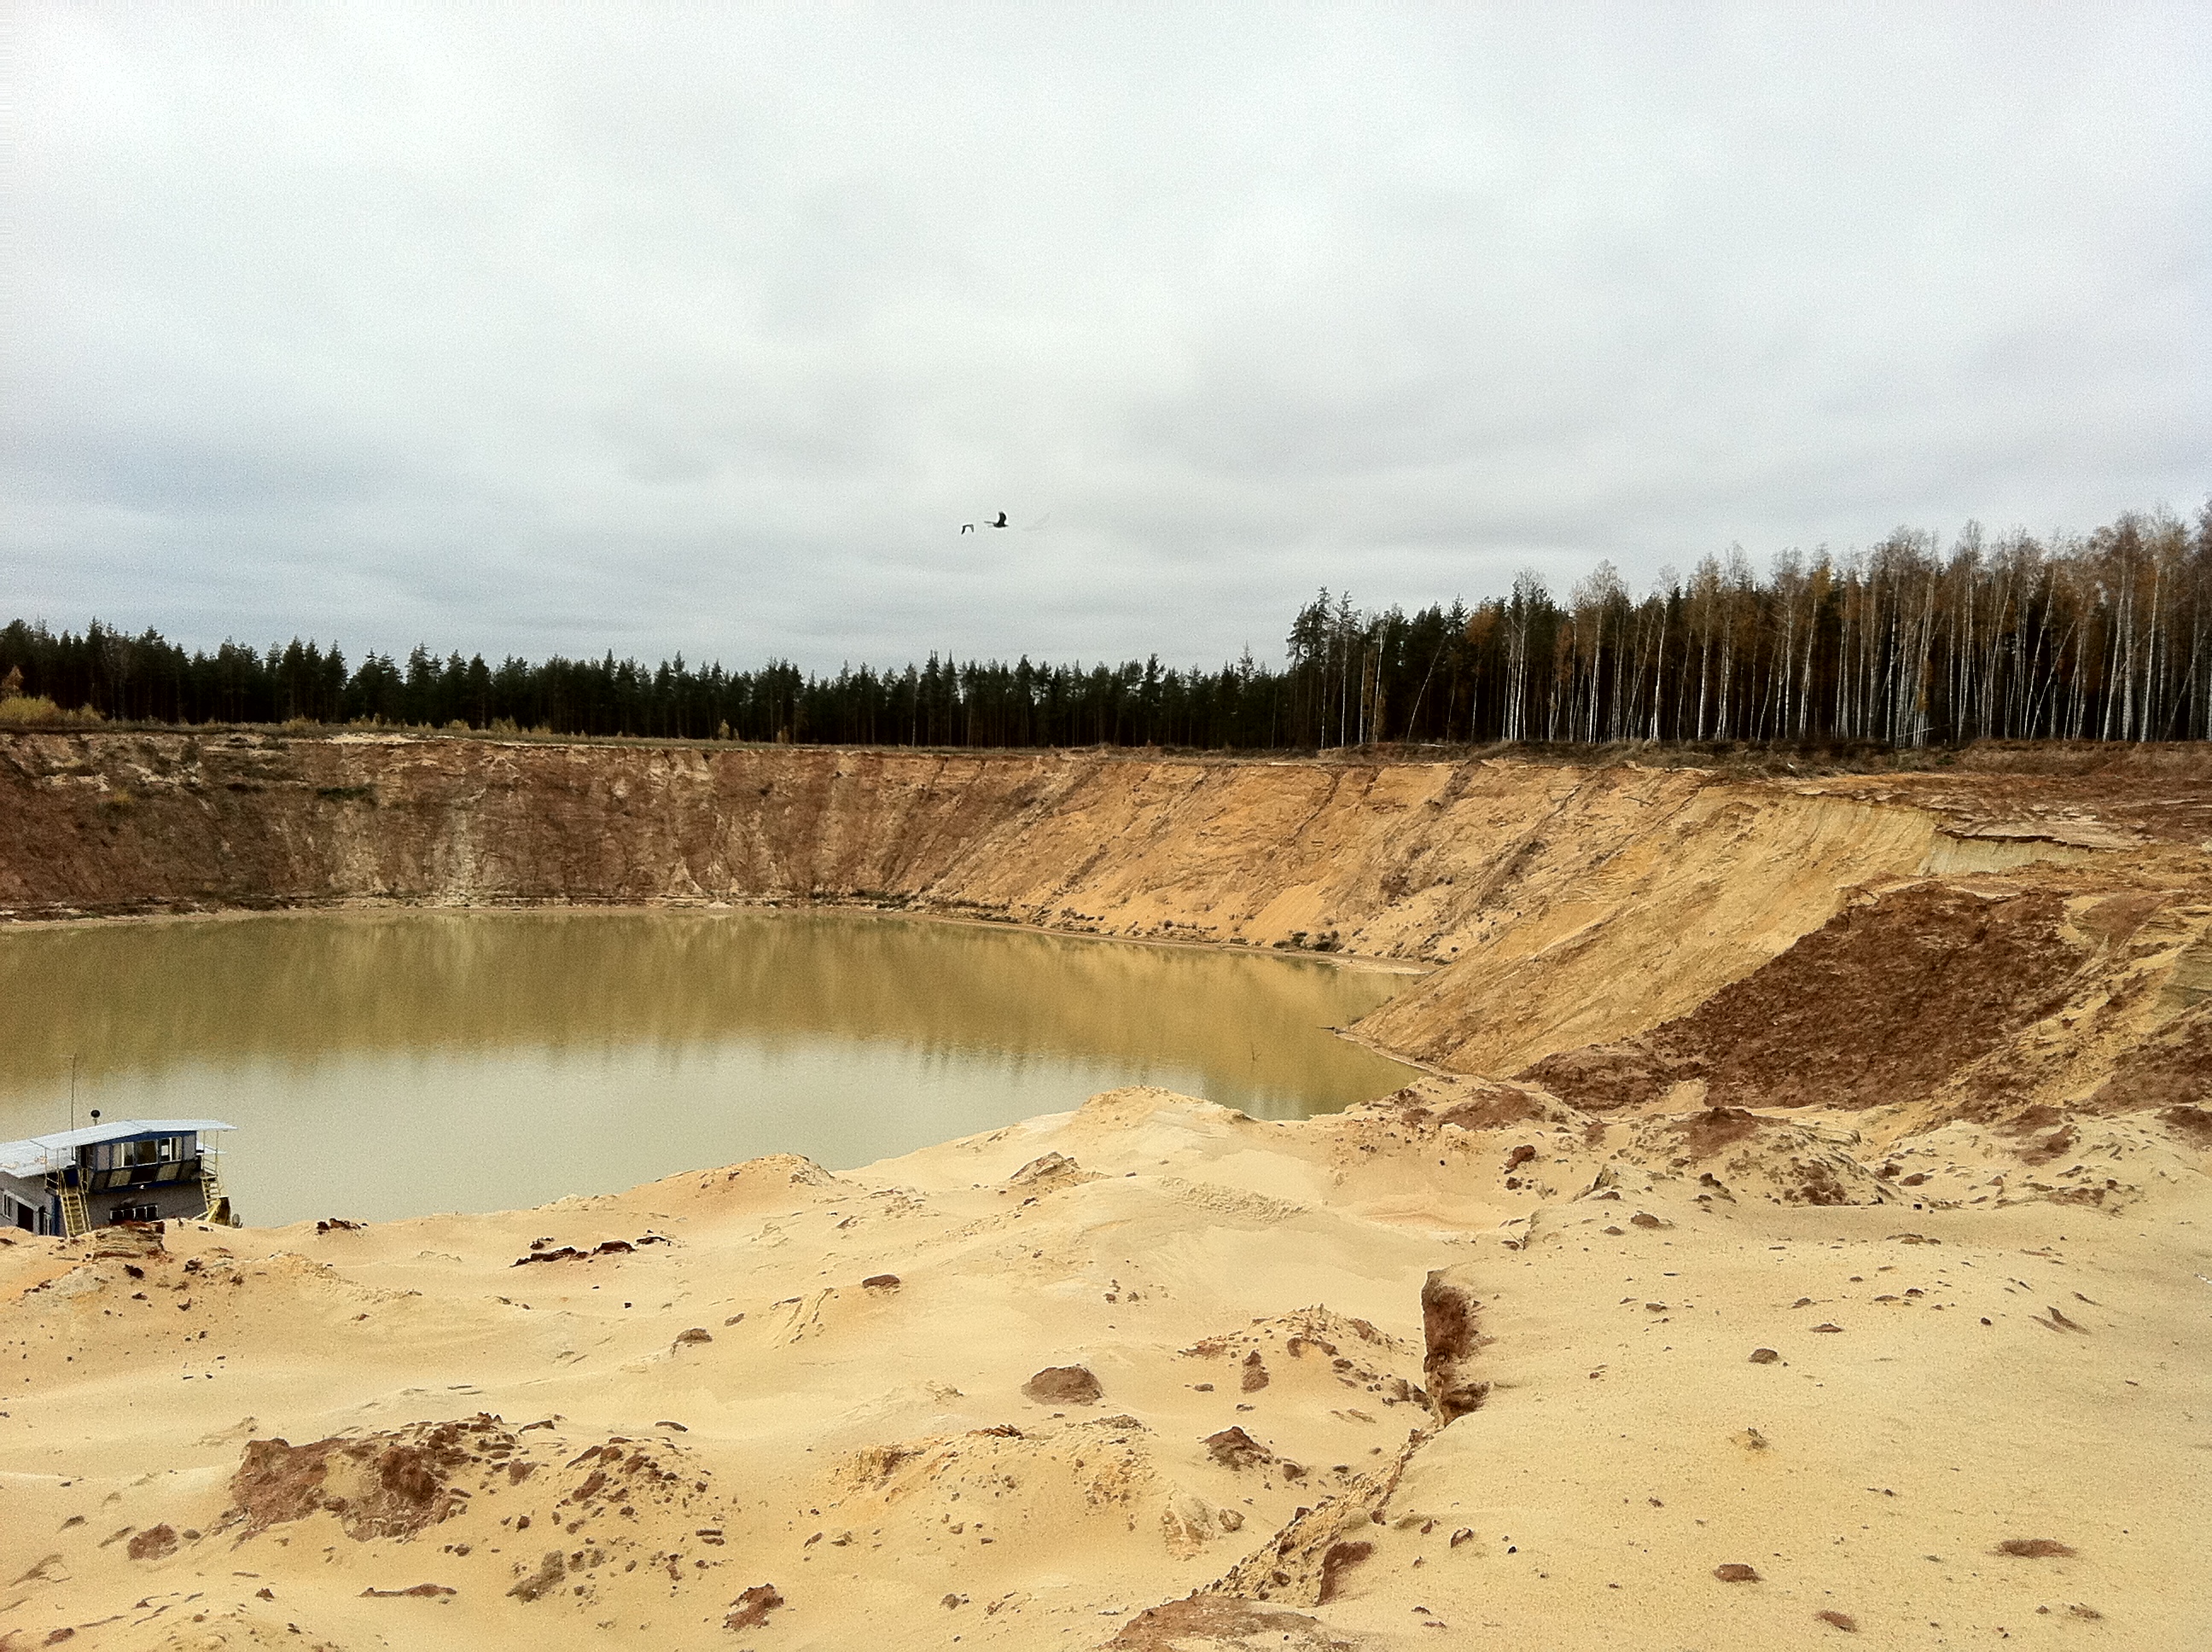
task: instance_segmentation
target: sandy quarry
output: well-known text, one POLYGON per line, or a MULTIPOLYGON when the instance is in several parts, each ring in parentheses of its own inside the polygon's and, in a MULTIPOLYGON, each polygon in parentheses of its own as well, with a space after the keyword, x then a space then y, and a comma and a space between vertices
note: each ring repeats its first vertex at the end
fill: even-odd
MULTIPOLYGON (((1660 771, 1416 763, 1316 778, 1316 765, 1102 765, 1049 795, 1011 769, 958 783, 971 814, 900 864, 816 880, 842 899, 906 883, 902 902, 1139 933, 1176 924, 1253 943, 1323 907, 1352 951, 1441 965, 1360 1030, 1450 1070, 1348 1114, 1290 1126, 1146 1090, 842 1175, 776 1157, 513 1214, 0 1243, 0 1647, 694 1647, 1528 1648, 2202 1644, 2212 1613, 2203 1511, 2212 1497, 2212 775, 2203 756, 2169 753, 2098 768, 1758 780, 1660 771)), ((580 867, 552 896, 614 898, 586 878, 603 815, 505 844, 477 805, 410 798, 380 859, 316 838, 312 771, 259 860, 242 852, 230 785, 113 808, 99 800, 145 747, 9 747, 0 876, 24 914, 263 899, 514 897, 484 867, 580 867), (178 847, 188 817, 230 857, 178 847)), ((663 881, 764 823, 722 815, 647 875, 663 881)), ((707 765, 718 797, 758 794, 707 765)))

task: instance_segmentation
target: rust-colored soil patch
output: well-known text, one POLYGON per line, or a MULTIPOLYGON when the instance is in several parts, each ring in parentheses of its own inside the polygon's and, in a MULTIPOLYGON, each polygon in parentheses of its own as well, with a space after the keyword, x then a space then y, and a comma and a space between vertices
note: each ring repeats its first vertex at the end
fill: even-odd
POLYGON ((1714 1107, 1867 1107, 1923 1096, 2057 1005, 2090 953, 2069 935, 2061 893, 2038 890, 1994 897, 1946 883, 1922 882, 1854 904, 1751 975, 1721 990, 1692 1011, 1635 1039, 1560 1054, 1534 1064, 1520 1076, 1588 1110, 1649 1105, 1675 1083, 1701 1079, 1714 1107))

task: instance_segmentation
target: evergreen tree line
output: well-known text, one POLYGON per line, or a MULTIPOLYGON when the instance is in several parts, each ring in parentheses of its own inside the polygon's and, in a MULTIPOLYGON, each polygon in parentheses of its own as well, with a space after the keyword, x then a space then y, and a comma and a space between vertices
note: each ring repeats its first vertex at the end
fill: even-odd
POLYGON ((1381 743, 1868 742, 1903 748, 1982 739, 2168 740, 2212 738, 2212 502, 2191 525, 2165 513, 2130 513, 2086 536, 1989 538, 1971 523, 1947 552, 1930 536, 1902 528, 1869 550, 1842 558, 1784 553, 1762 580, 1737 549, 1635 598, 1606 562, 1559 601, 1533 572, 1486 601, 1372 611, 1325 590, 1295 616, 1281 668, 1243 657, 1217 670, 1164 668, 1158 657, 1113 665, 957 663, 943 655, 895 671, 852 665, 823 677, 777 659, 750 673, 665 661, 440 658, 419 645, 404 662, 372 652, 350 671, 340 650, 300 640, 262 651, 233 642, 191 653, 151 630, 134 637, 93 622, 81 635, 17 620, 0 630, 0 683, 113 720, 170 724, 353 723, 532 730, 562 734, 939 746, 1157 745, 1212 749, 1323 749, 1381 743))

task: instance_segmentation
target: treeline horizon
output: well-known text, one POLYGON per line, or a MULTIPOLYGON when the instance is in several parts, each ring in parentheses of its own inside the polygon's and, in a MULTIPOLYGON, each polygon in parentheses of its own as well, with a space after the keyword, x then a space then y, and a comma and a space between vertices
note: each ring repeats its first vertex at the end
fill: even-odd
POLYGON ((1158 654, 1115 665, 955 662, 947 653, 896 669, 848 665, 829 677, 775 659, 752 671, 627 660, 440 656, 419 644, 404 661, 372 651, 350 670, 340 648, 312 641, 187 651, 150 629, 136 637, 93 622, 79 635, 18 619, 0 629, 0 693, 119 721, 164 724, 349 724, 690 739, 947 747, 1157 746, 1215 750, 1322 750, 1370 744, 1871 744, 1904 749, 1983 740, 2191 740, 2212 738, 2212 501, 2190 525, 2166 512, 2130 513, 2085 535, 1988 537, 1971 522, 1946 550, 1932 535, 1903 527, 1863 552, 1781 552, 1762 580, 1739 547, 1636 598, 1603 561, 1560 600, 1530 571, 1502 596, 1370 611, 1325 589, 1291 619, 1280 666, 1243 656, 1217 669, 1164 667, 1158 654))

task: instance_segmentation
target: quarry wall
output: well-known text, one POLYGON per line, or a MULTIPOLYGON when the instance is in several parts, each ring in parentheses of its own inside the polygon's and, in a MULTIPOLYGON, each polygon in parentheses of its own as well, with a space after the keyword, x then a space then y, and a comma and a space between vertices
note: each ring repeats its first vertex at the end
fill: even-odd
POLYGON ((359 733, 69 732, 0 735, 0 914, 17 920, 380 901, 414 903, 815 902, 874 905, 1110 936, 1315 950, 1425 966, 1432 971, 1355 1029, 1381 1048, 1450 1072, 1503 1075, 1535 1071, 1583 1107, 1638 1105, 1698 1084, 1743 1101, 1796 1095, 1823 1058, 1841 1072, 1875 1031, 1933 1051, 1852 1090, 1893 1102, 1975 1078, 2008 1096, 2092 1090, 2155 1043, 2158 1072, 2189 1074, 2212 970, 2212 763, 2185 748, 2035 774, 1987 765, 1914 774, 1745 777, 1696 768, 1501 761, 1237 760, 1097 752, 987 753, 584 744, 359 733), (2095 1060, 2051 1056, 2084 1048, 2083 1017, 2111 1048, 2095 1060), (2038 1056, 2043 1023, 2073 1017, 2038 1056))

